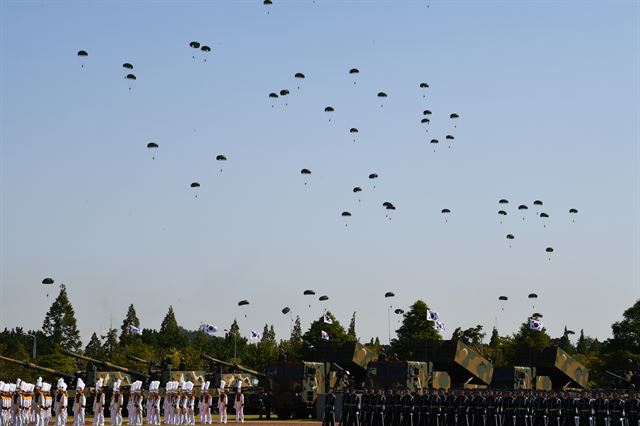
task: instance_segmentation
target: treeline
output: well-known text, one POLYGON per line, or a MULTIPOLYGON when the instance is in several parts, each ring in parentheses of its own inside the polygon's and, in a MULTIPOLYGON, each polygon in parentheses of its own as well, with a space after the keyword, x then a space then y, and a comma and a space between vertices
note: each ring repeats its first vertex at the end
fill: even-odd
MULTIPOLYGON (((303 333, 299 316, 295 320, 291 333, 287 338, 277 339, 273 325, 265 324, 259 340, 251 343, 243 334, 235 320, 220 335, 210 336, 202 330, 187 330, 179 325, 172 307, 168 308, 159 330, 143 329, 141 334, 132 333, 141 325, 134 306, 130 305, 119 329, 110 329, 103 335, 93 334, 85 346, 81 342, 74 311, 65 287, 61 286, 59 294, 46 314, 41 330, 6 329, 0 333, 0 353, 11 358, 30 361, 42 366, 69 373, 81 370, 86 367, 83 363, 61 354, 60 349, 66 349, 144 372, 148 366, 128 358, 132 355, 147 360, 169 359, 174 369, 201 370, 206 367, 200 357, 203 353, 262 371, 269 365, 281 361, 308 360, 321 344, 321 331, 328 332, 332 341, 357 341, 355 312, 352 317, 346 330, 331 313, 326 312, 332 323, 327 325, 321 316, 303 333), (33 360, 31 350, 35 338, 38 356, 33 360)), ((563 335, 553 338, 545 331, 530 330, 528 319, 513 336, 501 335, 494 327, 486 344, 486 334, 481 325, 465 329, 457 328, 453 333, 453 338, 461 339, 499 366, 513 365, 517 346, 542 348, 557 345, 564 349, 590 369, 591 386, 620 386, 618 381, 604 371, 611 371, 624 377, 630 372, 638 373, 640 362, 640 300, 624 312, 621 320, 612 325, 613 337, 603 342, 585 335, 583 330, 575 331, 565 328, 563 335), (578 334, 576 344, 572 343, 570 337, 578 334)), ((413 349, 424 339, 441 339, 432 322, 426 320, 427 304, 418 299, 404 315, 403 321, 390 345, 382 345, 377 337, 365 343, 371 350, 397 355, 400 359, 413 360, 413 349)), ((39 373, 0 361, 0 379, 5 381, 20 378, 33 381, 39 373)))

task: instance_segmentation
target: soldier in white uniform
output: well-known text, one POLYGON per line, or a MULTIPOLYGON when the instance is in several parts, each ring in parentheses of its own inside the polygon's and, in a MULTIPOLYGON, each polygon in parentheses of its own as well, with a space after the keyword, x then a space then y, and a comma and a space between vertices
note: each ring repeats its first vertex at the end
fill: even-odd
POLYGON ((38 377, 36 381, 35 387, 35 391, 33 397, 32 408, 35 426, 43 426, 43 415, 42 417, 44 402, 44 398, 42 378, 38 377))
POLYGON ((18 378, 12 391, 12 422, 13 426, 21 426, 20 411, 22 392, 21 386, 22 380, 18 378))
POLYGON ((42 385, 42 393, 41 414, 42 422, 41 426, 48 426, 50 422, 51 418, 52 402, 53 401, 50 390, 51 390, 51 384, 44 382, 42 385))
POLYGON ((56 420, 55 422, 56 426, 65 426, 67 419, 67 408, 68 404, 67 385, 63 379, 59 379, 57 388, 56 397, 56 401, 55 410, 56 420))
POLYGON ((171 425, 172 423, 172 390, 173 382, 167 382, 165 386, 165 398, 163 404, 164 411, 165 417, 165 423, 171 425))
POLYGON ((0 381, 0 426, 5 426, 6 422, 7 422, 6 417, 6 393, 5 386, 6 384, 2 381, 0 381))
POLYGON ((137 380, 136 384, 137 383, 133 399, 133 406, 135 417, 133 423, 135 426, 139 426, 143 424, 144 420, 143 405, 143 399, 144 397, 142 387, 142 382, 137 380))
POLYGON ((105 399, 105 395, 102 386, 104 382, 104 378, 100 378, 96 383, 95 388, 95 395, 92 408, 94 415, 93 426, 104 426, 104 415, 105 399))
POLYGON ((193 391, 194 383, 189 380, 186 384, 185 409, 185 419, 187 425, 195 425, 195 397, 193 391))
POLYGON ((113 384, 113 393, 110 402, 110 421, 111 425, 116 426, 122 425, 122 406, 124 402, 123 397, 119 389, 121 382, 122 381, 118 380, 113 384))
POLYGON ((237 423, 239 422, 244 423, 244 396, 241 390, 242 386, 242 381, 239 380, 237 384, 237 391, 235 397, 234 403, 235 413, 236 411, 235 422, 237 423))
POLYGON ((32 385, 26 382, 22 381, 20 386, 21 392, 21 397, 19 401, 19 415, 18 415, 21 425, 26 426, 30 423, 32 399, 31 390, 32 385))
POLYGON ((77 379, 75 398, 74 396, 74 404, 73 408, 74 416, 74 426, 85 426, 85 419, 86 397, 84 393, 85 388, 85 384, 81 378, 77 379))
POLYGON ((146 406, 147 410, 147 423, 150 425, 160 425, 160 397, 158 392, 160 381, 151 381, 149 388, 149 393, 146 406))
POLYGON ((210 382, 206 381, 202 386, 198 407, 199 411, 200 419, 200 424, 212 424, 211 407, 212 398, 209 390, 210 382))
POLYGON ((177 424, 179 425, 187 425, 186 416, 186 399, 185 382, 181 381, 179 385, 178 396, 178 401, 177 424))
POLYGON ((223 379, 222 381, 221 379, 218 400, 219 423, 227 424, 227 411, 228 397, 225 391, 225 387, 226 383, 223 379))

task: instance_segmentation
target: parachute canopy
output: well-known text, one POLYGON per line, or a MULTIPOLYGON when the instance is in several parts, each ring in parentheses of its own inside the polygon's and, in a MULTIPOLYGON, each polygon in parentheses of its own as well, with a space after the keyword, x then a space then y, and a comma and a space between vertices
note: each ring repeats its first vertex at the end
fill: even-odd
POLYGON ((525 205, 523 204, 518 206, 518 210, 526 210, 529 208, 525 205))
POLYGON ((334 110, 335 109, 331 106, 326 106, 328 107, 325 107, 324 111, 327 112, 333 112, 334 110))
POLYGON ((540 217, 543 218, 549 218, 549 215, 547 213, 543 212, 541 214, 540 212, 540 217))
POLYGON ((445 138, 447 140, 453 140, 455 139, 453 135, 447 134, 445 138))
POLYGON ((325 301, 329 300, 329 297, 327 295, 323 295, 319 297, 319 301, 325 301))
POLYGON ((443 214, 451 213, 450 209, 444 208, 446 209, 442 209, 441 212, 443 214))
POLYGON ((423 124, 430 123, 430 119, 428 118, 423 118, 422 120, 421 118, 421 123, 423 124))
POLYGON ((386 96, 388 95, 384 92, 378 92, 377 97, 384 98, 388 97, 386 96))
POLYGON ((189 43, 189 46, 195 49, 201 48, 200 47, 200 43, 197 41, 193 41, 189 43))
POLYGON ((152 148, 158 148, 158 144, 156 143, 151 142, 147 144, 147 148, 151 149, 152 148))
POLYGON ((515 239, 514 235, 512 234, 507 234, 506 237, 507 239, 511 240, 515 239))
POLYGON ((430 115, 433 113, 429 110, 424 110, 423 113, 423 115, 430 115))
POLYGON ((435 144, 437 144, 439 142, 438 139, 431 139, 430 143, 435 144))
POLYGON ((423 82, 419 84, 419 87, 422 88, 429 88, 429 84, 425 82, 423 82))
POLYGON ((574 208, 571 208, 569 211, 569 213, 574 214, 578 213, 578 210, 574 208))
POLYGON ((390 292, 386 292, 384 297, 386 298, 390 297, 394 297, 396 295, 393 292, 389 291, 390 292))
POLYGON ((315 291, 308 289, 303 292, 304 295, 315 295, 315 291))
POLYGON ((352 216, 350 212, 346 211, 343 211, 341 214, 342 217, 350 217, 352 216))
POLYGON ((528 298, 532 299, 534 298, 538 298, 538 295, 535 293, 530 293, 528 296, 528 298))
POLYGON ((544 205, 542 204, 544 203, 540 200, 536 200, 532 203, 535 205, 540 206, 544 205))
POLYGON ((510 202, 506 199, 500 199, 499 202, 499 204, 507 204, 510 202))
POLYGON ((305 79, 305 75, 302 73, 297 73, 293 76, 296 78, 301 79, 305 79))
POLYGON ((548 253, 550 253, 554 252, 554 249, 551 247, 547 247, 545 251, 548 253))
POLYGON ((507 214, 507 212, 503 210, 499 210, 498 213, 500 215, 506 216, 507 214))
POLYGON ((507 296, 499 296, 499 298, 497 298, 501 301, 505 301, 509 299, 508 298, 507 296))
POLYGON ((404 310, 397 308, 399 309, 396 309, 394 310, 395 314, 404 314, 404 310))
POLYGON ((277 94, 273 92, 272 92, 268 94, 269 98, 278 98, 278 94, 277 94))
POLYGON ((290 93, 289 90, 285 89, 284 89, 280 91, 280 95, 283 96, 285 96, 289 94, 290 93))
POLYGON ((311 173, 312 172, 308 169, 305 168, 301 169, 300 173, 303 175, 310 175, 311 173))
POLYGON ((362 190, 362 188, 358 187, 354 187, 352 191, 355 193, 361 192, 362 190))
POLYGON ((450 119, 458 119, 459 117, 460 116, 456 113, 452 113, 451 115, 450 113, 450 119))
POLYGON ((290 308, 289 307, 285 307, 280 311, 284 314, 286 314, 290 312, 290 308))
POLYGON ((349 70, 349 74, 355 75, 353 74, 359 74, 359 70, 357 68, 353 68, 349 70))
POLYGON ((378 178, 378 175, 375 173, 371 173, 373 174, 369 174, 368 178, 370 179, 374 179, 378 178))
POLYGON ((122 67, 126 69, 131 70, 134 68, 132 64, 130 63, 123 63, 122 67))
POLYGON ((125 78, 128 80, 135 80, 137 79, 135 75, 133 74, 127 74, 125 78))
POLYGON ((42 284, 46 285, 50 285, 54 284, 54 280, 51 278, 47 277, 42 280, 42 284))
POLYGON ((81 50, 77 52, 77 56, 80 57, 86 57, 88 56, 88 52, 84 50, 81 50))
POLYGON ((211 48, 209 46, 205 45, 204 45, 202 46, 201 47, 201 51, 205 52, 207 53, 211 51, 211 48))
POLYGON ((273 0, 264 0, 263 3, 265 5, 271 5, 273 4, 272 1, 273 0))
POLYGON ((351 128, 350 131, 350 133, 357 133, 360 131, 356 128, 351 128))
POLYGON ((225 155, 217 155, 216 158, 217 161, 226 161, 227 159, 225 155))
POLYGON ((238 306, 242 306, 249 305, 249 301, 247 300, 242 300, 238 302, 238 306))
POLYGON ((197 182, 192 182, 190 185, 191 188, 199 188, 200 186, 201 185, 197 182))

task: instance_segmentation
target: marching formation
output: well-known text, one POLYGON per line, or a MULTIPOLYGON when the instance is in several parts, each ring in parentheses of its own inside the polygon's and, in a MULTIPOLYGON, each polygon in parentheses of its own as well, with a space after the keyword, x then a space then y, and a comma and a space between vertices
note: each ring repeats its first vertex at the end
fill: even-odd
MULTIPOLYGON (((210 381, 205 382, 201 387, 199 397, 194 390, 194 383, 190 381, 185 382, 171 381, 166 383, 164 398, 160 393, 160 381, 150 382, 145 404, 145 394, 142 381, 136 381, 130 385, 125 407, 125 396, 120 388, 122 384, 119 379, 113 385, 108 407, 103 386, 104 382, 101 377, 96 383, 95 392, 88 393, 92 396, 93 426, 105 426, 105 408, 109 408, 109 424, 115 426, 123 425, 123 407, 128 414, 127 424, 131 426, 150 425, 196 425, 196 405, 201 425, 212 424, 212 413, 213 397, 210 391, 210 381)), ((5 383, 0 380, 0 397, 1 403, 0 426, 50 426, 53 412, 55 426, 65 426, 68 419, 69 399, 67 392, 67 385, 62 378, 58 380, 55 394, 51 392, 51 384, 44 383, 40 377, 35 385, 19 380, 15 383, 5 383)), ((75 394, 72 399, 73 426, 84 426, 88 394, 85 390, 85 384, 82 379, 78 379, 75 394)), ((225 389, 226 382, 222 380, 218 391, 217 408, 219 415, 219 423, 227 423, 227 410, 229 398, 225 389)), ((244 423, 244 397, 240 381, 237 386, 233 404, 236 422, 244 423)))
MULTIPOLYGON (((408 390, 366 390, 361 395, 352 389, 343 396, 341 424, 345 426, 371 425, 376 426, 640 426, 640 394, 633 394, 577 392, 516 391, 474 390, 456 390, 448 392, 441 390, 419 390, 413 393, 408 390)), ((335 422, 334 407, 328 403, 323 424, 335 422)))

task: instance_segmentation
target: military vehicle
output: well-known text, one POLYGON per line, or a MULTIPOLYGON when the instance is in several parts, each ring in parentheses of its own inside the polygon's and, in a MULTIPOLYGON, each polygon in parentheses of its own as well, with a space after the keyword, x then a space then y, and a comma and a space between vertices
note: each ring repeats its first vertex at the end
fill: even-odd
POLYGON ((624 373, 618 374, 605 370, 605 373, 612 377, 616 379, 616 385, 626 389, 640 389, 640 375, 631 371, 628 371, 624 373))
POLYGON ((415 361, 403 361, 392 359, 378 359, 380 360, 368 363, 368 385, 373 387, 386 389, 405 388, 415 393, 418 389, 436 388, 434 389, 449 389, 450 385, 450 379, 448 373, 444 372, 433 371, 433 363, 429 362, 415 361))
POLYGON ((494 370, 491 385, 492 388, 500 389, 523 390, 551 390, 551 382, 549 376, 536 375, 537 372, 535 368, 520 366, 512 367, 494 367, 494 370))
POLYGON ((144 386, 148 386, 151 378, 148 374, 116 365, 106 361, 99 360, 63 349, 61 352, 65 355, 88 362, 87 363, 85 383, 92 388, 98 379, 103 378, 103 387, 110 387, 115 381, 120 380, 123 387, 127 387, 136 380, 143 380, 144 386), (105 368, 109 370, 98 370, 98 366, 105 368))
POLYGON ((469 346, 460 340, 447 340, 443 341, 427 340, 418 344, 414 351, 415 358, 419 361, 432 362, 434 370, 441 371, 445 371, 449 374, 452 386, 459 387, 472 384, 473 385, 487 386, 491 384, 494 367, 492 363, 483 357, 469 346))
POLYGON ((159 362, 146 360, 142 358, 132 355, 127 355, 128 359, 142 364, 147 366, 150 380, 159 380, 162 387, 169 381, 175 381, 182 382, 191 381, 194 385, 194 390, 197 390, 205 381, 209 380, 216 385, 215 381, 212 376, 204 371, 196 370, 173 370, 170 358, 166 358, 159 362))
POLYGON ((553 389, 581 389, 587 387, 589 371, 586 367, 559 347, 552 347, 539 349, 537 348, 521 347, 516 349, 516 361, 517 365, 528 365, 535 368, 537 373, 542 376, 548 376, 550 380, 553 389))
MULTIPOLYGON (((310 361, 334 364, 337 366, 330 369, 336 372, 339 379, 341 374, 348 376, 349 385, 357 387, 363 387, 367 381, 367 368, 369 363, 377 360, 378 355, 360 343, 355 341, 345 342, 332 342, 326 341, 323 346, 310 357, 310 361)), ((326 383, 327 388, 330 386, 335 390, 341 390, 340 384, 344 380, 338 380, 337 384, 326 383)), ((329 389, 324 389, 326 393, 329 389)))
POLYGON ((42 373, 45 378, 55 382, 59 378, 63 378, 69 383, 75 383, 75 379, 79 376, 67 373, 66 373, 49 368, 40 366, 30 362, 17 360, 7 357, 0 355, 0 361, 2 361, 22 366, 23 368, 36 370, 42 373))

